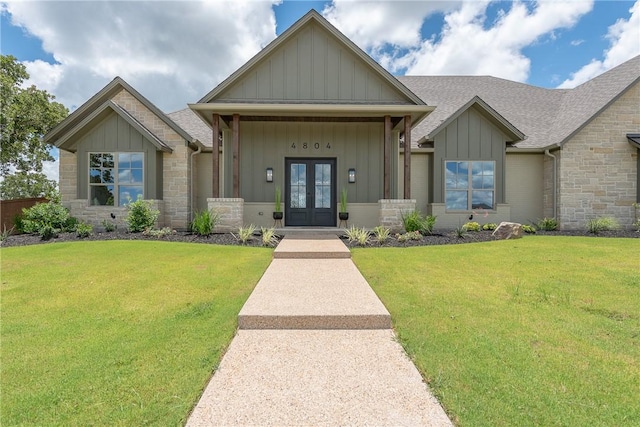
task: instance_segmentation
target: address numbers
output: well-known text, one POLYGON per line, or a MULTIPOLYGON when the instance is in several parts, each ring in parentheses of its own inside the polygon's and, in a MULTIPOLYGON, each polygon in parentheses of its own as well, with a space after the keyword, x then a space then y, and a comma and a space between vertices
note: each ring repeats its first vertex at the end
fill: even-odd
MULTIPOLYGON (((299 145, 299 147, 304 150, 311 149, 319 150, 321 148, 321 144, 317 142, 312 144, 310 143, 305 142, 300 144, 296 144, 295 142, 291 144, 290 148, 293 149, 297 149, 299 145)), ((324 145, 324 148, 328 149, 332 148, 330 143, 326 143, 326 145, 324 145)))

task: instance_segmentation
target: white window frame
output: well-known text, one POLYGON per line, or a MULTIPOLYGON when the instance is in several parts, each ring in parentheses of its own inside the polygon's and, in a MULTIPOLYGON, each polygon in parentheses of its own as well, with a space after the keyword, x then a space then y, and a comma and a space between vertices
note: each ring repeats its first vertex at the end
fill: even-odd
MULTIPOLYGON (((93 151, 88 153, 87 158, 87 163, 88 167, 87 172, 88 184, 87 193, 88 201, 90 206, 95 207, 117 207, 124 205, 119 203, 121 187, 127 186, 130 187, 140 187, 143 200, 145 197, 145 153, 137 151, 133 152, 117 151, 93 151), (132 155, 137 154, 142 156, 142 166, 141 170, 142 174, 142 180, 140 184, 123 182, 120 182, 120 170, 118 169, 119 157, 120 154, 127 154, 132 155), (108 154, 113 156, 113 183, 91 183, 91 175, 92 169, 98 169, 96 168, 92 168, 92 155, 103 155, 108 154), (96 187, 98 186, 113 186, 113 205, 104 204, 106 205, 94 204, 91 198, 92 194, 92 187, 96 187)), ((107 169, 102 167, 99 169, 107 169)))
MULTIPOLYGON (((445 160, 444 165, 444 195, 445 211, 450 212, 470 212, 478 210, 487 210, 494 211, 496 206, 496 160, 445 160), (449 163, 464 163, 468 163, 467 182, 467 188, 447 188, 447 167, 449 163), (493 166, 493 178, 492 187, 488 188, 488 187, 478 188, 473 188, 473 180, 474 176, 473 171, 473 164, 483 162, 490 162, 493 166), (447 192, 461 192, 466 190, 467 196, 467 205, 465 209, 460 209, 450 208, 447 204, 447 192), (473 207, 473 195, 474 191, 492 191, 492 205, 489 209, 481 207, 473 207)), ((483 174, 482 174, 475 176, 488 176, 483 174)))

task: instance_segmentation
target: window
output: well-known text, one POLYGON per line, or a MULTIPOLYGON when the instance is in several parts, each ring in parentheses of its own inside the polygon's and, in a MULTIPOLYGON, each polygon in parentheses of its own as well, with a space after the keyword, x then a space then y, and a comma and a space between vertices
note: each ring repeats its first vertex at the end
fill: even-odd
POLYGON ((447 210, 462 210, 466 211, 476 209, 485 209, 489 210, 494 209, 495 195, 495 161, 446 161, 445 182, 445 201, 447 210))
POLYGON ((144 153, 89 153, 89 193, 90 204, 96 206, 122 206, 130 200, 136 200, 139 196, 143 196, 143 167, 144 153))

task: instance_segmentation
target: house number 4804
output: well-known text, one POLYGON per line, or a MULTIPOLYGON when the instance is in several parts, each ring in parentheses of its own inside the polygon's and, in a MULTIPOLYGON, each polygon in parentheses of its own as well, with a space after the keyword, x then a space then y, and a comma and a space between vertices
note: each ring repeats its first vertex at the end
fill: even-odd
MULTIPOLYGON (((306 150, 312 147, 312 148, 317 150, 321 148, 321 144, 317 142, 312 144, 305 142, 300 145, 302 149, 306 150)), ((291 144, 291 149, 295 149, 297 148, 297 144, 295 142, 291 144)), ((327 143, 325 147, 327 149, 331 149, 331 144, 327 143)))

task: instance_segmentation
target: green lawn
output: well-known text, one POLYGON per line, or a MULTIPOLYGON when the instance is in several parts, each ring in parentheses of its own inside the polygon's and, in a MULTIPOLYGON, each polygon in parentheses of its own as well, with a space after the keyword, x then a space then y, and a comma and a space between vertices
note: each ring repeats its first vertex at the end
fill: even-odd
POLYGON ((391 313, 399 339, 455 423, 464 426, 588 426, 640 426, 640 239, 625 239, 529 236, 521 240, 434 247, 367 249, 353 249, 353 259, 391 313))
POLYGON ((0 417, 3 426, 20 425, 178 425, 184 423, 234 334, 237 324, 237 313, 270 262, 272 251, 268 249, 143 241, 109 241, 100 242, 61 243, 1 249, 1 359, 2 373, 0 384, 2 393, 0 417))

